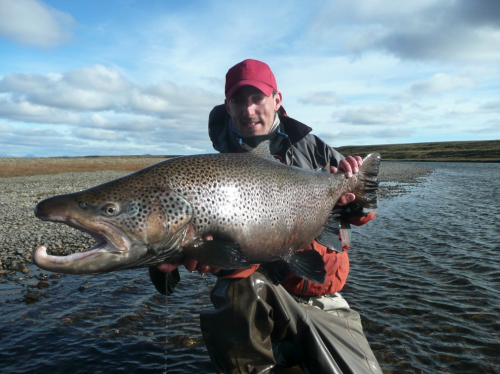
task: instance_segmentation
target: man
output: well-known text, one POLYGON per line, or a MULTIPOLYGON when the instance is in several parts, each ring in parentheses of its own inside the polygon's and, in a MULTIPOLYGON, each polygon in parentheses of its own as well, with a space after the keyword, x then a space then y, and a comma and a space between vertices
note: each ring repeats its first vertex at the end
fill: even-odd
MULTIPOLYGON (((349 271, 348 250, 350 243, 350 222, 357 225, 367 223, 376 213, 348 203, 354 201, 354 195, 349 193, 341 197, 319 237, 304 250, 317 250, 323 257, 327 273, 325 283, 321 285, 306 281, 292 274, 280 286, 273 285, 267 278, 264 270, 254 265, 251 270, 223 271, 210 268, 191 259, 186 259, 184 265, 188 270, 209 271, 215 272, 218 278, 210 296, 216 310, 201 312, 201 329, 212 361, 221 373, 272 373, 275 368, 299 365, 307 373, 382 373, 363 333, 359 316, 338 293, 344 285, 349 271)), ((270 141, 271 153, 283 163, 309 169, 320 169, 331 164, 331 173, 341 168, 349 178, 363 164, 360 157, 343 157, 320 139, 310 133, 312 129, 288 116, 281 105, 282 99, 273 74, 267 64, 256 60, 247 59, 232 67, 226 75, 225 105, 216 106, 209 115, 209 134, 215 149, 223 153, 246 152, 266 139, 270 141)), ((149 271, 171 271, 180 264, 163 264, 149 271)), ((205 240, 213 239, 208 235, 205 240)))

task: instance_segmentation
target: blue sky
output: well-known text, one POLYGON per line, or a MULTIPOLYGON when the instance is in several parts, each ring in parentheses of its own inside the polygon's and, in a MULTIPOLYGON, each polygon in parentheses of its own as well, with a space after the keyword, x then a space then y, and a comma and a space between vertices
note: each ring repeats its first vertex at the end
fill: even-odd
POLYGON ((269 64, 275 74, 288 114, 312 127, 314 132, 333 146, 500 139, 500 2, 496 0, 397 0, 263 1, 137 1, 131 0, 81 1, 0 0, 0 157, 165 154, 213 153, 207 132, 207 117, 212 107, 224 101, 224 77, 229 67, 246 58, 259 59, 269 64))

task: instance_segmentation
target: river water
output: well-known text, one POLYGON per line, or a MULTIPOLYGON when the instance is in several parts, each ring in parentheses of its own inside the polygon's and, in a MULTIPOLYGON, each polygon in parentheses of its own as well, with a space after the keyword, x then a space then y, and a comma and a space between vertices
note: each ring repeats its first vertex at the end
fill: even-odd
MULTIPOLYGON (((350 251, 351 272, 343 294, 353 308, 360 312, 367 337, 385 373, 500 373, 500 198, 500 164, 418 163, 436 169, 420 185, 408 187, 406 194, 381 200, 376 219, 353 232, 353 247, 350 251)), ((4 280, 0 285, 0 373, 214 373, 199 331, 199 310, 212 307, 207 294, 215 279, 181 271, 182 280, 173 296, 167 298, 155 293, 145 269, 139 269, 94 276, 69 276, 52 277, 32 266, 30 275, 17 274, 25 280, 18 282, 4 280), (40 301, 25 304, 26 294, 31 293, 41 280, 50 286, 36 291, 43 296, 40 301)))

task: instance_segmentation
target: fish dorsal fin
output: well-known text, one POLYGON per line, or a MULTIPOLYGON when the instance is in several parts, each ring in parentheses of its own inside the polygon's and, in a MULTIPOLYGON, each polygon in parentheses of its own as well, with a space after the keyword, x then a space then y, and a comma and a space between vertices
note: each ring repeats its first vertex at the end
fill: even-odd
POLYGON ((273 157, 270 151, 270 140, 267 140, 260 142, 256 147, 251 149, 249 153, 256 156, 264 158, 280 163, 277 159, 273 157))

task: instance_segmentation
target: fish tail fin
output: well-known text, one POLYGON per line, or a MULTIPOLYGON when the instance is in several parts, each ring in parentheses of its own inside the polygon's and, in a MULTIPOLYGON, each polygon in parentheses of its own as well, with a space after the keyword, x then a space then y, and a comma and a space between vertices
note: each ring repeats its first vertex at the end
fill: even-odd
POLYGON ((378 178, 381 156, 379 153, 371 153, 363 160, 363 164, 359 168, 358 176, 359 182, 357 187, 353 192, 356 198, 355 197, 354 203, 368 209, 373 209, 377 208, 378 199, 377 196, 377 192, 379 184, 379 180, 378 178))

